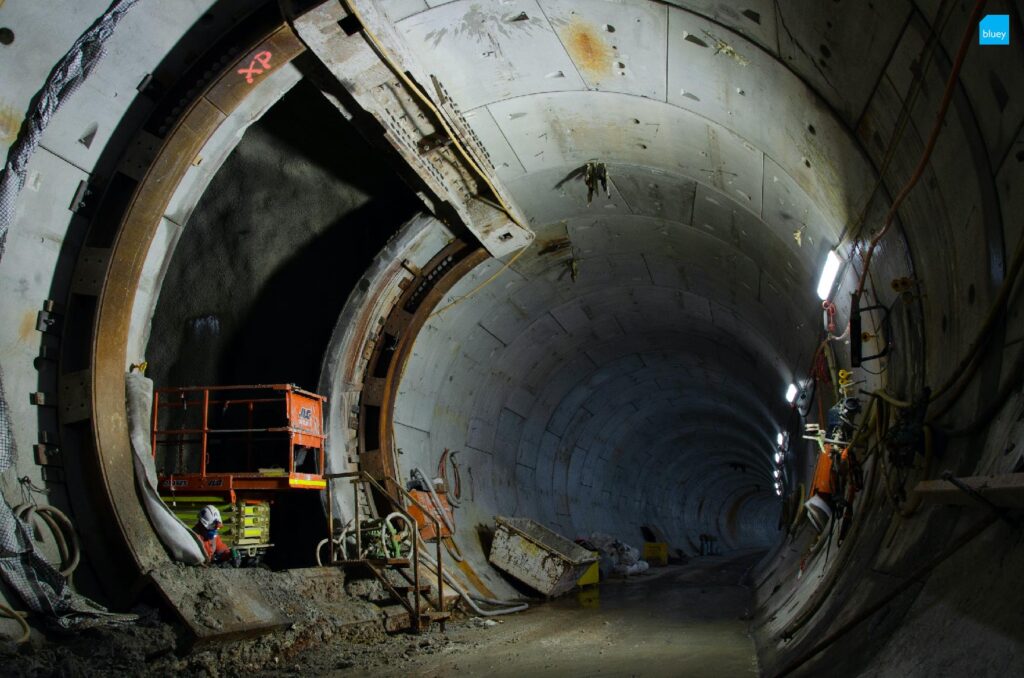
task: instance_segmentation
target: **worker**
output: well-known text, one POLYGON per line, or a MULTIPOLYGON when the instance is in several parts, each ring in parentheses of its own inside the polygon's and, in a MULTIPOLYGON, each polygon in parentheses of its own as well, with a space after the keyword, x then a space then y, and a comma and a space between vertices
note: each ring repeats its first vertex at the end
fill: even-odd
POLYGON ((219 529, 223 524, 219 510, 214 505, 205 505, 198 514, 198 521, 193 530, 199 537, 206 553, 207 563, 222 564, 231 564, 238 568, 241 563, 241 557, 237 549, 229 548, 219 535, 219 529))

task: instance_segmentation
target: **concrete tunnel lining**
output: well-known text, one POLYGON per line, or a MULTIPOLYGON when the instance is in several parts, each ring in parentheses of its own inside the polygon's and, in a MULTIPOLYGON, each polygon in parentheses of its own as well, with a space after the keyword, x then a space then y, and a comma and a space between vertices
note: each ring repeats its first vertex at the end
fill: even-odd
MULTIPOLYGON (((602 148, 601 126, 613 125, 612 119, 585 121, 594 127, 568 131, 573 137, 572 153, 562 153, 552 166, 545 156, 544 164, 530 168, 510 163, 499 163, 498 176, 508 180, 512 191, 526 206, 532 222, 553 224, 569 219, 564 231, 571 234, 571 252, 584 266, 579 288, 601 299, 589 302, 602 314, 595 320, 582 320, 611 333, 606 341, 613 354, 634 352, 633 348, 624 348, 620 337, 624 327, 639 337, 638 351, 654 334, 674 331, 668 327, 657 327, 664 317, 675 315, 680 322, 688 313, 696 313, 688 329, 690 336, 679 335, 676 344, 697 355, 693 326, 713 324, 716 332, 744 337, 747 347, 739 350, 749 370, 767 367, 778 371, 781 385, 791 379, 785 366, 792 364, 801 347, 796 336, 774 344, 788 347, 780 352, 768 338, 777 325, 778 317, 770 314, 764 304, 752 304, 736 314, 737 295, 756 296, 799 285, 805 296, 816 268, 815 253, 807 253, 811 244, 825 242, 824 219, 792 178, 778 167, 773 167, 772 191, 756 190, 752 182, 769 184, 766 176, 743 164, 742 158, 756 152, 753 146, 731 131, 708 120, 708 109, 696 114, 688 109, 649 100, 630 92, 584 93, 580 96, 598 96, 602 102, 594 109, 607 116, 627 115, 638 129, 637 138, 602 148), (618 162, 610 164, 612 200, 599 197, 593 211, 584 207, 584 188, 578 178, 561 181, 579 167, 573 163, 592 157, 614 157, 618 162), (805 249, 796 247, 783 218, 768 219, 774 224, 769 231, 759 216, 765 209, 760 204, 761 196, 778 200, 782 211, 803 205, 804 220, 809 224, 805 249), (713 145, 704 147, 698 140, 693 145, 660 146, 646 136, 653 126, 655 136, 660 125, 692 132, 673 136, 673 140, 699 139, 704 128, 713 145), (686 175, 705 158, 722 163, 718 174, 686 175), (782 270, 767 263, 766 253, 772 252, 787 265, 782 270), (714 290, 733 289, 727 301, 717 301, 714 290), (675 231, 683 225, 699 223, 703 232, 675 231), (639 282, 648 284, 614 293, 620 281, 634 286, 639 282), (607 216, 595 223, 592 214, 599 206, 607 216), (634 314, 622 313, 620 304, 638 308, 634 314), (725 232, 718 226, 725 218, 731 225, 725 232), (561 184, 555 194, 549 190, 555 182, 561 184), (655 155, 646 154, 647 141, 655 155), (600 272, 605 266, 612 272, 607 275, 600 272), (639 329, 646 327, 658 328, 651 332, 639 329), (640 304, 633 296, 645 299, 640 304), (666 292, 675 289, 675 296, 666 292)), ((516 291, 520 300, 527 299, 537 307, 550 302, 551 292, 565 277, 565 259, 557 256, 531 262, 529 257, 521 260, 507 273, 542 282, 516 291)), ((542 93, 530 101, 528 90, 519 89, 514 99, 503 104, 535 111, 532 117, 519 112, 506 114, 511 121, 565 115, 574 100, 553 93, 542 93)), ((490 342, 492 336, 520 331, 514 325, 503 327, 517 312, 507 312, 504 298, 493 298, 492 293, 507 283, 499 279, 492 288, 479 294, 488 301, 492 320, 464 320, 469 328, 484 327, 484 334, 476 333, 476 341, 490 342)), ((542 324, 511 344, 498 365, 511 374, 520 371, 538 342, 548 340, 542 336, 546 328, 542 324)), ((760 453, 767 461, 772 451, 771 441, 781 424, 766 414, 759 423, 762 429, 759 441, 749 440, 747 450, 737 452, 754 467, 760 453), (750 452, 763 443, 763 453, 750 452)), ((800 303, 797 297, 787 297, 790 306, 784 311, 791 320, 786 324, 796 331, 816 322, 815 314, 806 312, 806 303, 800 303)), ((475 131, 485 139, 496 130, 489 123, 503 117, 494 100, 495 108, 488 118, 471 109, 467 115, 475 131)), ((570 501, 565 500, 549 505, 546 516, 554 525, 572 529, 574 524, 567 519, 570 501)), ((560 311, 562 322, 576 321, 585 303, 573 298, 552 311, 557 325, 560 311)), ((570 461, 577 444, 569 444, 566 480, 559 486, 564 493, 573 492, 571 479, 578 477, 581 461, 570 461)), ((404 424, 401 393, 396 408, 396 445, 406 450, 402 432, 414 428, 404 424)), ((501 441, 508 454, 530 461, 515 449, 540 443, 536 434, 524 441, 501 441)), ((806 157, 801 156, 802 170, 790 152, 776 148, 807 184, 815 186, 815 180, 808 181, 806 157)), ((571 345, 551 352, 548 357, 565 358, 591 341, 585 338, 571 345)), ((720 378, 712 378, 704 365, 704 393, 709 384, 728 381, 734 372, 722 369, 720 378)), ((760 402, 769 402, 779 387, 753 386, 760 402)), ((785 100, 813 97, 790 75, 786 81, 798 95, 785 100)), ((709 352, 711 361, 721 363, 731 362, 721 345, 709 352)), ((588 431, 585 423, 577 423, 585 445, 590 445, 589 439, 610 437, 588 431)), ((505 128, 499 131, 505 139, 521 140, 530 134, 505 128)), ((708 68, 737 68, 742 63, 711 59, 708 68)), ((528 498, 536 494, 527 482, 516 482, 515 491, 528 498)), ((472 418, 483 430, 496 409, 490 406, 490 411, 472 418)), ((623 522, 615 527, 625 537, 638 529, 623 522)), ((529 507, 529 501, 499 502, 506 508, 529 507)), ((682 407, 695 398, 679 392, 675 406, 682 407)), ((820 119, 815 129, 822 129, 824 138, 834 130, 820 119)), ((537 362, 531 367, 537 376, 552 368, 537 362)), ((743 131, 753 136, 765 135, 753 119, 754 126, 743 131)), ((855 149, 841 133, 836 135, 843 149, 855 149)), ((485 141, 500 159, 504 151, 500 145, 485 141)), ((492 446, 477 432, 474 442, 481 447, 492 446)), ((764 490, 770 494, 771 476, 764 470, 764 490)), ((856 150, 843 150, 837 157, 859 156, 856 150)), ((600 485, 594 493, 611 493, 607 485, 600 485)), ((345 462, 338 462, 336 449, 332 467, 343 468, 345 462)), ((606 455, 596 450, 591 458, 604 461, 606 455)), ((430 382, 423 382, 419 390, 430 394, 430 382)), ((582 374, 564 375, 571 382, 582 378, 582 374)), ((590 344, 591 353, 602 351, 600 344, 590 344)), ((547 469, 554 461, 532 462, 547 469)), ((416 375, 415 355, 408 374, 416 375)), ((465 308, 450 312, 462 319, 465 308)), ((861 176, 857 182, 842 182, 843 186, 866 182, 861 176)), ((416 343, 419 350, 426 350, 423 338, 416 343)), ((458 325, 449 336, 461 336, 458 325)), ((456 98, 461 94, 457 85, 452 87, 456 98)), ((715 494, 728 495, 729 489, 720 489, 715 494)), ((692 368, 686 376, 692 378, 698 368, 692 368)), ((533 468, 517 462, 513 468, 533 468)), ((702 522, 706 526, 717 521, 706 518, 702 522)), ((602 365, 610 356, 602 356, 597 359, 602 365)), ((509 147, 508 151, 517 157, 521 154, 509 147)), ((436 370, 444 362, 431 363, 436 370)), ((506 409, 498 408, 498 419, 506 409)), ((651 465, 657 467, 661 462, 652 460, 651 465)), ((492 396, 492 400, 501 401, 501 396, 492 396)), ((693 534, 685 540, 693 544, 693 534)), ((530 412, 532 418, 544 415, 530 412)), ((720 512, 730 508, 721 504, 720 512)), ((589 504, 596 508, 598 499, 589 504)), ((834 211, 838 202, 829 205, 834 211)), ((688 104, 694 99, 683 97, 688 104)), ((763 164, 771 162, 766 155, 763 164)), ((525 397, 520 389, 518 399, 525 397)), ((822 250, 823 243, 813 249, 822 250)), ((467 375, 459 375, 464 382, 467 375)))
MULTIPOLYGON (((696 386, 678 390, 674 407, 683 408, 714 392, 718 381, 748 382, 760 402, 776 402, 817 323, 811 287, 821 258, 868 190, 871 174, 860 150, 812 93, 777 62, 744 57, 758 49, 731 35, 732 60, 682 36, 721 31, 674 7, 518 3, 528 17, 495 35, 502 59, 542 60, 551 70, 566 62, 559 78, 517 77, 508 89, 488 89, 497 80, 477 71, 468 79, 458 65, 470 61, 481 43, 473 25, 502 21, 509 10, 449 3, 397 22, 415 59, 440 78, 492 155, 497 172, 539 233, 531 251, 467 301, 431 320, 419 336, 402 381, 394 414, 400 466, 434 466, 442 448, 465 449, 490 472, 492 492, 516 496, 490 499, 491 511, 528 511, 568 533, 583 534, 603 526, 628 541, 648 519, 631 503, 613 495, 619 455, 638 454, 645 441, 634 423, 616 423, 616 406, 599 407, 600 393, 572 406, 573 429, 565 440, 547 426, 568 387, 610 360, 601 351, 602 339, 618 357, 644 351, 644 337, 687 329, 662 349, 690 353, 696 365, 683 372, 696 386), (591 78, 566 40, 567 31, 608 52, 629 56, 631 79, 591 78), (588 206, 578 169, 587 161, 609 159, 610 199, 600 195, 588 206), (737 91, 717 89, 711 102, 664 89, 684 77, 672 66, 686 59, 691 92, 719 78, 737 91), (743 114, 747 94, 782 104, 777 122, 794 127, 782 135, 764 116, 743 114), (748 348, 732 351, 721 343, 702 360, 693 328, 739 339, 748 348), (561 222, 569 256, 541 256, 548 230, 558 237, 561 222), (637 10, 648 31, 623 33, 613 26, 630 25, 637 10), (584 354, 592 363, 570 370, 554 367, 584 354), (670 49, 659 54, 649 35, 665 32, 670 49), (796 244, 792 228, 801 222, 813 225, 796 244), (566 282, 566 266, 579 266, 579 281, 566 282), (779 142, 804 138, 803 153, 779 142), (712 173, 693 172, 709 160, 720 168, 712 173), (663 126, 674 132, 661 143, 656 135, 663 126), (801 107, 801 115, 786 115, 785 106, 801 107), (596 487, 588 491, 582 468, 596 487), (791 319, 780 324, 779 306, 791 319), (669 22, 690 30, 670 32, 669 22), (590 502, 570 501, 592 493, 590 502), (713 364, 701 375, 700 362, 713 364)), ((676 541, 693 544, 697 532, 725 523, 717 515, 733 508, 724 502, 746 478, 723 480, 705 463, 706 476, 647 500, 649 504, 684 501, 683 513, 672 512, 686 533, 661 525, 676 541), (703 494, 703 482, 712 494, 709 501, 690 500, 703 494)), ((775 434, 786 426, 782 410, 760 420, 761 434, 739 458, 770 460, 775 434)), ((743 429, 743 418, 725 401, 716 425, 690 436, 691 446, 714 451, 713 441, 732 425, 743 429)), ((653 427, 678 425, 644 413, 658 408, 657 398, 618 403, 653 427)), ((666 473, 685 466, 667 445, 649 465, 666 473)), ((650 472, 631 483, 638 497, 659 474, 650 472)), ((448 304, 475 286, 469 282, 452 290, 448 304)), ((762 490, 772 497, 770 467, 766 462, 762 490)), ((485 519, 486 508, 468 522, 485 519)))
MULTIPOLYGON (((495 163, 495 174, 540 235, 530 250, 466 300, 460 299, 504 266, 498 261, 482 262, 437 303, 458 305, 431 317, 417 337, 396 389, 394 443, 403 475, 414 464, 431 471, 442 448, 458 449, 474 473, 476 499, 459 509, 459 540, 495 591, 512 593, 485 564, 475 528, 499 512, 525 513, 572 536, 599 528, 636 543, 642 525, 652 525, 692 551, 697 533, 715 532, 730 549, 771 544, 779 503, 769 485, 775 433, 791 427, 790 412, 779 395, 785 384, 804 377, 805 360, 822 317, 812 290, 823 255, 855 219, 873 184, 915 64, 936 19, 935 8, 831 8, 852 17, 863 9, 871 39, 893 50, 862 50, 851 35, 827 37, 832 53, 863 54, 865 62, 809 56, 794 36, 794 19, 779 7, 759 0, 748 3, 764 23, 719 6, 682 3, 519 2, 482 10, 471 3, 381 3, 402 45, 401 59, 422 83, 436 73, 495 163), (588 208, 579 170, 585 162, 608 160, 611 199, 599 194, 588 208), (604 56, 617 52, 612 68, 589 68, 573 41, 581 35, 604 56), (496 25, 497 56, 479 60, 481 26, 496 25), (681 139, 659 144, 658 128, 681 130, 681 139), (564 238, 569 245, 541 255, 545 245, 564 238), (529 16, 523 23, 505 20, 520 10, 529 16), (842 72, 850 87, 832 86, 842 72)), ((905 393, 942 370, 943 356, 962 352, 1002 275, 1002 249, 1014 243, 1013 190, 1021 175, 1011 155, 1019 99, 994 105, 984 60, 969 63, 928 177, 899 215, 908 223, 930 226, 887 241, 872 272, 880 282, 919 271, 963 272, 926 281, 929 292, 914 300, 889 374, 868 380, 905 393), (957 165, 979 170, 961 182, 957 165)), ((443 225, 419 223, 403 232, 430 232, 389 246, 341 316, 325 362, 320 389, 331 392, 332 468, 342 470, 359 456, 359 437, 346 425, 360 396, 359 354, 406 276, 394 258, 414 250, 420 267, 453 236, 443 225)), ((135 296, 125 363, 144 351, 145 331, 174 240, 160 236, 149 252, 135 296)), ((921 94, 891 172, 905 177, 925 135, 938 87, 921 94)), ((956 524, 903 527, 906 545, 878 559, 891 565, 956 524)), ((1004 469, 1002 433, 960 459, 961 468, 1004 469)), ((772 615, 803 600, 795 587, 760 601, 772 615)), ((878 222, 892 178, 868 205, 866 223, 878 222)), ((920 76, 936 83, 949 71, 941 52, 920 76)), ((788 486, 807 475, 807 458, 787 461, 788 486)), ((821 26, 830 12, 813 6, 800 25, 821 26)), ((989 384, 1012 365, 996 359, 986 367, 989 384)), ((937 41, 946 47, 956 39, 953 20, 937 41)), ((958 416, 985 401, 980 387, 958 416)), ((763 580, 767 591, 778 577, 772 568, 763 580)), ((848 291, 854 271, 848 271, 839 289, 848 291)), ((787 612, 769 630, 786 629, 787 612)))

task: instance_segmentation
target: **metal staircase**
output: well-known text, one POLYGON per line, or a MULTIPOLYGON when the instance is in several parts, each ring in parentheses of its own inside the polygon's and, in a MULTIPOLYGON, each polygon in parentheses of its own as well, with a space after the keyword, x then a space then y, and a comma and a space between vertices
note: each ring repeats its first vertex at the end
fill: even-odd
POLYGON ((335 480, 348 480, 353 488, 355 512, 352 533, 355 539, 355 558, 347 557, 346 532, 340 539, 340 554, 333 534, 328 537, 329 562, 351 570, 368 571, 399 606, 404 609, 404 615, 386 612, 386 627, 390 632, 410 628, 418 634, 434 622, 439 623, 442 630, 451 613, 445 609, 444 581, 441 540, 436 541, 435 568, 423 562, 418 524, 406 510, 406 506, 396 497, 401 497, 421 510, 427 519, 434 523, 435 534, 440 534, 440 521, 398 482, 390 477, 385 477, 383 486, 364 471, 326 475, 328 498, 328 528, 333 531, 333 494, 335 480), (370 556, 363 540, 369 530, 363 526, 376 519, 375 498, 389 508, 388 516, 398 513, 411 531, 411 552, 406 555, 381 553, 370 556), (420 573, 436 574, 436 584, 426 583, 420 573), (436 586, 436 597, 433 601, 428 594, 436 586), (387 491, 386 485, 394 486, 396 493, 392 494, 387 491), (406 583, 394 583, 399 578, 406 583))

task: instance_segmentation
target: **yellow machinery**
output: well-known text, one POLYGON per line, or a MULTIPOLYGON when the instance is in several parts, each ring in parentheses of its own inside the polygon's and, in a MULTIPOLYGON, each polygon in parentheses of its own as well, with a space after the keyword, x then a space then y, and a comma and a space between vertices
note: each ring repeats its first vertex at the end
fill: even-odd
POLYGON ((643 559, 647 561, 651 566, 664 566, 668 565, 668 544, 665 542, 645 542, 643 549, 643 559))
POLYGON ((229 547, 237 549, 249 562, 257 562, 262 559, 265 550, 272 546, 270 539, 270 503, 264 500, 240 499, 234 503, 226 502, 223 496, 174 495, 161 497, 165 503, 186 526, 193 527, 198 521, 198 514, 203 506, 213 505, 220 511, 223 522, 219 535, 229 547))

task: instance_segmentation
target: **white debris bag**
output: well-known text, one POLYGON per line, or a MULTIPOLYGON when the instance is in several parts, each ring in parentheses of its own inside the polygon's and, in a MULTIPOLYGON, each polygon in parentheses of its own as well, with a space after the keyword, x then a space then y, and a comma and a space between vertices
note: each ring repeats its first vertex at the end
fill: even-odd
POLYGON ((180 520, 160 498, 151 444, 153 389, 153 381, 138 373, 130 373, 126 377, 127 410, 134 464, 136 485, 151 523, 162 543, 174 560, 192 565, 198 565, 206 562, 205 552, 194 532, 180 520))
POLYGON ((639 550, 606 534, 600 533, 593 533, 588 540, 601 554, 599 567, 603 575, 613 574, 623 576, 635 575, 645 572, 650 568, 646 560, 641 559, 639 550))

